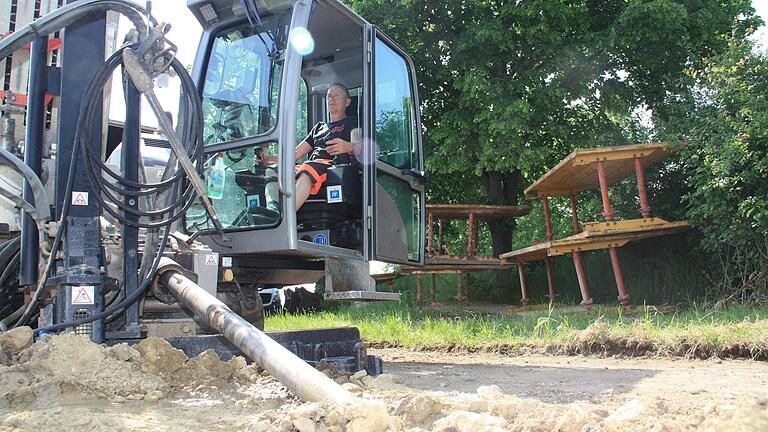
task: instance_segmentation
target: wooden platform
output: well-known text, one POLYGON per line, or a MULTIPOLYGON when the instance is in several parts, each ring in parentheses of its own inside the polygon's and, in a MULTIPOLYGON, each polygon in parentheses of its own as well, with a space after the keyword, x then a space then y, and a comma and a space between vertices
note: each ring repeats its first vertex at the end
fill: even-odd
POLYGON ((528 247, 505 253, 500 256, 501 260, 509 262, 524 261, 522 262, 541 260, 549 256, 559 256, 569 253, 602 249, 607 249, 611 247, 621 247, 631 241, 672 234, 687 229, 688 225, 687 221, 669 222, 658 218, 602 222, 591 222, 585 223, 583 232, 565 238, 538 243, 528 247))
POLYGON ((426 207, 427 212, 432 214, 434 218, 455 219, 461 219, 469 217, 470 214, 474 214, 478 219, 485 220, 493 220, 501 218, 525 216, 531 212, 531 206, 514 206, 463 204, 454 205, 448 204, 427 204, 426 207))
POLYGON ((428 257, 426 258, 424 267, 409 267, 403 266, 400 271, 405 274, 422 273, 447 273, 466 272, 488 270, 497 270, 513 268, 516 264, 493 257, 489 257, 475 256, 471 257, 455 256, 441 256, 437 257, 428 257))
POLYGON ((536 199, 546 197, 567 196, 587 190, 600 189, 598 174, 593 164, 598 161, 603 161, 605 168, 607 182, 609 186, 635 174, 635 158, 639 158, 644 169, 651 166, 670 156, 671 143, 651 143, 609 147, 574 151, 525 190, 525 196, 529 199, 536 199))

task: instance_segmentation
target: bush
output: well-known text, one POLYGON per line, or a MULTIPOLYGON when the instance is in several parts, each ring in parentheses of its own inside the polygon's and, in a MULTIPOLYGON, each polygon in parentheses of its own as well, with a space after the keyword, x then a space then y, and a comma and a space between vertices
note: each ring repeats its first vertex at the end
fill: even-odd
POLYGON ((681 150, 688 177, 689 192, 684 198, 690 223, 702 232, 701 248, 714 261, 707 272, 716 294, 731 300, 750 302, 763 300, 768 292, 768 153, 768 57, 763 53, 753 51, 749 42, 733 42, 728 51, 710 61, 701 73, 692 75, 700 82, 693 99, 694 113, 681 122, 691 142, 681 150))

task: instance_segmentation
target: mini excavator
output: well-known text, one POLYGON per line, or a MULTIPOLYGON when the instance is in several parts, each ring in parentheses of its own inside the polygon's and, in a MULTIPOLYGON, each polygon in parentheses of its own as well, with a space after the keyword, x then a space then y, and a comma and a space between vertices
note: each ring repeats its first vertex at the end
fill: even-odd
POLYGON ((6 66, 0 125, 0 270, 0 330, 29 325, 37 335, 66 331, 84 335, 101 344, 134 343, 151 336, 162 337, 191 356, 212 348, 225 358, 242 353, 258 362, 305 400, 346 400, 349 395, 331 387, 313 367, 325 361, 349 372, 381 373, 381 360, 368 355, 356 327, 263 333, 264 313, 259 288, 323 282, 326 301, 398 301, 397 293, 378 292, 369 271, 370 260, 413 266, 423 265, 425 182, 418 97, 413 62, 392 39, 337 0, 188 0, 187 6, 204 29, 191 71, 176 58, 177 46, 169 39, 184 32, 154 18, 149 1, 145 8, 129 0, 77 0, 58 6, 35 3, 33 21, 15 24, 32 2, 4 1, 11 8, 9 32, 0 41, 0 59, 6 66), (330 166, 323 187, 295 211, 295 148, 315 122, 327 120, 326 91, 339 82, 349 91, 347 114, 356 120, 359 131, 353 163, 330 166), (176 122, 156 93, 159 82, 170 78, 180 87, 176 122), (120 44, 114 41, 118 15, 134 26, 120 44), (125 121, 108 121, 106 106, 124 103, 125 121), (157 129, 143 126, 148 115, 155 118, 157 129), (110 94, 112 80, 121 94, 110 94))

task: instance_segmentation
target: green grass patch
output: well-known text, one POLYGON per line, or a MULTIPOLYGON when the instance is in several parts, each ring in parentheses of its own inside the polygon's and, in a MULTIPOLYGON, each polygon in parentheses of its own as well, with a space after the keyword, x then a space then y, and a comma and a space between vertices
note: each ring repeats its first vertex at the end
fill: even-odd
POLYGON ((372 344, 382 346, 398 346, 421 350, 457 349, 508 352, 534 349, 542 352, 561 353, 594 353, 628 355, 642 355, 657 354, 704 358, 716 356, 722 357, 768 359, 768 307, 753 308, 733 307, 719 311, 709 311, 696 307, 684 311, 662 312, 653 307, 643 308, 641 312, 628 313, 618 308, 596 308, 589 312, 579 311, 561 312, 558 308, 521 314, 478 314, 462 310, 438 311, 399 304, 386 303, 343 306, 331 311, 308 315, 272 315, 267 317, 266 326, 268 330, 281 330, 352 326, 358 327, 363 339, 372 344))

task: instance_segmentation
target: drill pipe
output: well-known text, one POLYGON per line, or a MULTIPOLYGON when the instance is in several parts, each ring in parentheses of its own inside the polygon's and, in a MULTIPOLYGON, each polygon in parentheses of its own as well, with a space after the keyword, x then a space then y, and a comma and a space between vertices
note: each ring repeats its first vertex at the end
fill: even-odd
POLYGON ((310 402, 325 402, 337 404, 347 404, 354 403, 355 399, 352 395, 338 384, 305 362, 245 320, 212 295, 180 273, 178 264, 167 258, 162 258, 158 271, 160 281, 179 301, 207 324, 218 331, 241 350, 245 354, 271 374, 302 400, 310 402))

